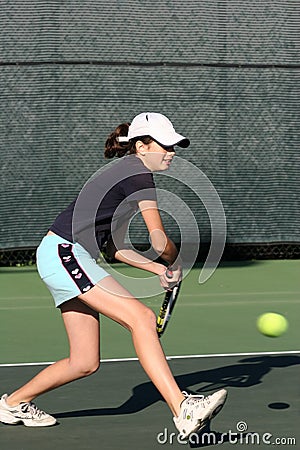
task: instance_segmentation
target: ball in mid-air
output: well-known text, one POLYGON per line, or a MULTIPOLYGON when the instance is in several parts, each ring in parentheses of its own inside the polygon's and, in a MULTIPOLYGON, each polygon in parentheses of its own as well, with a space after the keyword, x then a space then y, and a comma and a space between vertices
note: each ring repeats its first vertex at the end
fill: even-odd
POLYGON ((270 337, 278 337, 287 331, 288 327, 288 322, 286 318, 282 315, 277 313, 270 312, 262 314, 258 317, 256 325, 258 330, 264 335, 270 337))

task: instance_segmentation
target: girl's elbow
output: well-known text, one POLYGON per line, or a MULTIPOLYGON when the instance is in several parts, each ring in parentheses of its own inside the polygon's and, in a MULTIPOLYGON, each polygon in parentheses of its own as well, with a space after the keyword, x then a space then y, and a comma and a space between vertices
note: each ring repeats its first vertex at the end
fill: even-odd
POLYGON ((156 246, 152 245, 152 247, 155 253, 159 256, 163 255, 165 252, 165 247, 161 246, 156 246))
POLYGON ((155 231, 151 233, 150 238, 152 247, 155 252, 159 255, 164 254, 168 245, 168 238, 165 233, 160 230, 155 230, 155 231))

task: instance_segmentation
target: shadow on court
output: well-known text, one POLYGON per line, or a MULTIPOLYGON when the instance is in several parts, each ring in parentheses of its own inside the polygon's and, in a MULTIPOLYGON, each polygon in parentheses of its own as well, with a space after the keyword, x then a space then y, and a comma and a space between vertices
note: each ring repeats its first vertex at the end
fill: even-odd
MULTIPOLYGON (((85 379, 77 381, 40 397, 37 402, 38 406, 57 417, 59 424, 53 428, 29 429, 23 426, 11 427, 0 424, 0 448, 10 450, 57 450, 64 449, 81 450, 112 449, 127 448, 134 449, 182 448, 183 444, 176 439, 177 434, 168 408, 157 391, 147 378, 137 361, 103 362, 101 372, 85 379)), ((221 444, 222 449, 232 449, 232 433, 238 433, 239 445, 248 444, 251 433, 258 439, 265 433, 275 436, 288 436, 300 439, 298 430, 299 412, 299 389, 298 385, 300 361, 300 355, 280 355, 241 358, 235 357, 226 357, 175 359, 170 361, 171 368, 182 390, 206 395, 217 389, 225 387, 229 393, 228 399, 222 411, 213 421, 210 428, 205 429, 207 436, 204 440, 188 443, 191 448, 208 447, 221 444), (267 407, 272 404, 286 404, 285 409, 267 407), (241 421, 247 426, 242 430, 236 428, 241 421)), ((9 392, 38 372, 42 368, 28 367, 2 367, 0 371, 0 383, 3 389, 9 392)))
MULTIPOLYGON (((176 376, 176 381, 182 390, 187 390, 193 393, 207 395, 212 391, 224 388, 232 387, 239 388, 250 387, 262 382, 264 376, 274 368, 282 368, 300 364, 300 357, 296 356, 267 356, 262 357, 243 359, 237 364, 206 370, 201 370, 191 373, 176 376), (204 384, 198 389, 192 391, 189 387, 199 383, 204 384)), ((111 415, 128 414, 136 413, 148 407, 161 400, 163 400, 159 393, 151 382, 147 382, 133 388, 132 396, 124 403, 118 407, 110 408, 102 408, 64 412, 59 412, 55 414, 56 418, 111 415)))

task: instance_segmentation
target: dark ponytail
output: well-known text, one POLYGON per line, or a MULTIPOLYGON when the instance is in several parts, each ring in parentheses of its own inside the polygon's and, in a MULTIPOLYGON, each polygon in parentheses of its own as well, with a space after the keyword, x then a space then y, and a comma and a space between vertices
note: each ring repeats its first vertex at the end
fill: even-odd
POLYGON ((135 147, 132 142, 119 142, 118 139, 121 136, 127 136, 130 123, 123 123, 116 128, 108 137, 105 144, 104 154, 105 158, 121 157, 127 154, 135 153, 135 147))
POLYGON ((135 138, 131 141, 127 142, 119 142, 118 138, 123 136, 127 136, 130 123, 123 123, 116 128, 108 137, 105 144, 104 154, 105 158, 122 157, 128 154, 136 154, 136 148, 135 143, 136 145, 137 140, 142 140, 146 144, 148 144, 154 140, 150 136, 144 136, 135 138))

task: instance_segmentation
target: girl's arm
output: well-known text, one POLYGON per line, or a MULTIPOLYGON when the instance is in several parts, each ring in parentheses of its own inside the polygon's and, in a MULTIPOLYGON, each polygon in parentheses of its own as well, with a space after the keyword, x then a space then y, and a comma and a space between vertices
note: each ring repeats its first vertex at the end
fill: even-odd
POLYGON ((165 231, 161 218, 157 205, 157 202, 152 200, 144 200, 138 203, 144 220, 149 232, 151 243, 153 248, 160 257, 170 265, 174 264, 178 256, 178 252, 176 247, 172 240, 168 237, 165 231))
POLYGON ((154 250, 169 266, 172 266, 173 275, 170 279, 166 273, 166 267, 143 256, 131 249, 127 249, 124 243, 126 232, 128 228, 128 222, 124 222, 113 235, 115 243, 111 243, 112 250, 110 252, 117 260, 130 265, 159 275, 161 285, 166 289, 175 284, 182 278, 182 271, 181 264, 178 257, 178 252, 176 247, 172 240, 166 234, 157 205, 156 201, 148 200, 142 200, 139 205, 142 215, 149 232, 151 243, 154 250))
POLYGON ((164 273, 166 269, 164 265, 153 261, 143 256, 131 249, 128 249, 124 243, 126 234, 128 227, 129 221, 124 221, 115 231, 109 241, 107 245, 107 251, 110 257, 112 257, 119 261, 140 269, 144 270, 160 275, 164 273))
POLYGON ((177 249, 174 243, 167 235, 165 231, 157 205, 157 202, 152 200, 142 200, 139 204, 142 216, 148 229, 152 246, 160 258, 167 262, 169 266, 172 266, 172 277, 168 276, 167 275, 166 271, 160 275, 160 281, 162 286, 167 289, 178 283, 182 278, 182 266, 177 249))

